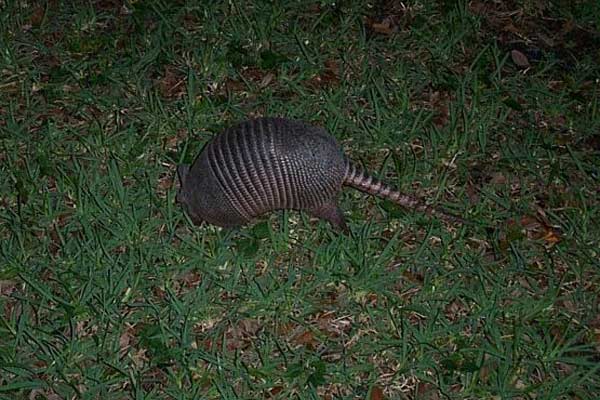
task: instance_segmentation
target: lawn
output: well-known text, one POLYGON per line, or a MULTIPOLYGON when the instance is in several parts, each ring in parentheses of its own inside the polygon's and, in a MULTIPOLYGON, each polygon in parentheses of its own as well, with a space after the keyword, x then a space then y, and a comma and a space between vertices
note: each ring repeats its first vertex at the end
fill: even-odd
POLYGON ((563 2, 523 1, 332 1, 236 2, 145 0, 34 1, 4 0, 0 10, 0 399, 581 399, 600 398, 600 6, 596 0, 563 2), (463 216, 473 223, 461 225, 415 213, 347 188, 340 199, 352 234, 339 234, 328 225, 296 211, 275 212, 239 230, 194 225, 175 203, 175 165, 192 160, 210 138, 236 122, 256 116, 283 116, 305 120, 330 130, 352 158, 397 187, 463 216))

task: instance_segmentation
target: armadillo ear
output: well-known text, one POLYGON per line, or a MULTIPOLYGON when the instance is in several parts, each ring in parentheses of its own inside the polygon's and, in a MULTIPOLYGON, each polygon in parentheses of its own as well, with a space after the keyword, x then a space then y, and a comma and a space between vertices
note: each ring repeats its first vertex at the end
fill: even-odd
POLYGON ((183 187, 185 181, 189 171, 190 166, 187 164, 182 164, 177 166, 177 172, 179 184, 180 187, 183 187))

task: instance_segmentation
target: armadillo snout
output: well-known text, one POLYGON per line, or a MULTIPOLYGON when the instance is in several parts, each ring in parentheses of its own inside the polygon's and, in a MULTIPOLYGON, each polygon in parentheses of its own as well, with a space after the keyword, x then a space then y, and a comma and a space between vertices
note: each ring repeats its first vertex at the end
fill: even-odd
POLYGON ((186 213, 194 223, 195 225, 199 225, 201 221, 193 210, 193 208, 190 204, 189 200, 184 187, 180 186, 175 198, 176 203, 180 205, 184 209, 186 213))

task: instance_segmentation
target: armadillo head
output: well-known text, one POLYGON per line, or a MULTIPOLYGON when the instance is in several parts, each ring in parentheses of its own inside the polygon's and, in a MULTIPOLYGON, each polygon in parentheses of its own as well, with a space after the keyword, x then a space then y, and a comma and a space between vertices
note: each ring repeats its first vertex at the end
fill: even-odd
POLYGON ((179 188, 176 197, 176 202, 182 205, 186 212, 190 217, 195 224, 199 225, 203 221, 193 211, 193 207, 191 207, 191 202, 190 185, 187 184, 187 179, 190 168, 189 164, 182 164, 177 167, 178 184, 179 188))

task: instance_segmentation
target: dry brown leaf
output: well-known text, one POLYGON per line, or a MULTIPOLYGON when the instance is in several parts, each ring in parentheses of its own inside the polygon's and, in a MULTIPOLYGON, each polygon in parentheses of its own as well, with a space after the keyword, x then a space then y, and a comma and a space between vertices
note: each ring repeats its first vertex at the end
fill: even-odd
POLYGON ((35 400, 39 398, 42 398, 46 400, 61 400, 61 397, 52 391, 52 389, 35 389, 30 392, 29 396, 29 400, 35 400), (37 396, 39 395, 40 397, 37 396))
POLYGON ((597 350, 600 351, 600 328, 594 328, 593 330, 593 334, 592 339, 593 343, 594 343, 597 350))
POLYGON ((564 335, 564 330, 559 326, 556 325, 552 327, 551 326, 550 333, 557 343, 561 344, 564 343, 565 338, 564 335))
POLYGON ((464 390, 464 386, 462 384, 458 383, 450 386, 450 390, 455 393, 458 393, 463 391, 464 390))
POLYGON ((164 71, 162 78, 159 80, 158 85, 160 92, 162 96, 169 99, 180 98, 185 94, 186 90, 186 85, 185 83, 186 79, 185 75, 174 66, 167 66, 164 71))
POLYGON ((561 239, 560 233, 555 229, 544 222, 532 216, 522 216, 518 221, 512 220, 508 221, 506 232, 501 233, 501 247, 509 245, 509 240, 518 240, 525 238, 532 240, 543 240, 547 245, 551 246, 559 242, 561 239), (517 238, 514 234, 515 230, 521 232, 517 238), (506 233, 510 231, 513 231, 512 239, 506 233))
POLYGON ((525 216, 521 218, 520 223, 523 228, 526 232, 528 238, 534 240, 541 240, 545 241, 548 245, 553 245, 557 243, 561 240, 560 233, 555 229, 544 222, 530 216, 525 216))
POLYGON ((541 227, 541 223, 535 218, 530 216, 522 216, 520 220, 520 224, 526 231, 531 232, 537 230, 541 227))
POLYGON ((576 26, 576 25, 575 21, 572 19, 570 19, 565 21, 562 27, 562 32, 564 33, 568 33, 574 30, 576 26))
POLYGON ((241 73, 245 79, 254 82, 261 82, 268 73, 261 69, 256 67, 248 67, 243 69, 242 69, 241 73))
POLYGON ((265 88, 274 80, 275 76, 272 72, 268 72, 261 80, 258 86, 261 88, 265 88))
POLYGON ((367 18, 366 22, 366 26, 374 32, 379 34, 390 35, 397 31, 399 29, 394 22, 394 16, 389 16, 384 18, 380 21, 375 20, 371 18, 367 18))
POLYGON ((140 348, 132 354, 131 358, 136 366, 138 366, 138 367, 143 365, 149 361, 149 358, 147 354, 147 349, 144 348, 140 348))
POLYGON ((382 388, 378 386, 373 386, 371 390, 369 400, 382 400, 386 397, 384 397, 384 393, 382 388))
POLYGON ((258 332, 262 327, 262 326, 259 320, 255 319, 252 319, 248 318, 250 319, 245 319, 240 321, 239 323, 239 327, 245 335, 256 335, 258 332))
POLYGON ((161 198, 162 197, 166 194, 166 192, 173 184, 173 178, 172 174, 168 173, 164 173, 163 175, 158 178, 157 187, 157 191, 161 198))
POLYGON ((480 14, 485 11, 486 11, 486 3, 479 1, 475 0, 468 2, 468 7, 470 12, 474 14, 480 14))
POLYGON ((7 297, 17 290, 16 286, 17 282, 13 280, 0 280, 0 296, 5 296, 7 297))
MULTIPOLYGON (((233 351, 241 349, 247 348, 258 332, 262 327, 259 320, 253 319, 244 319, 231 324, 230 325, 225 333, 226 347, 229 351, 233 351)), ((206 339, 204 345, 209 348, 214 345, 221 348, 221 339, 213 343, 210 339, 206 339)))
POLYGON ((320 89, 326 87, 333 87, 338 85, 340 81, 339 74, 339 66, 337 62, 333 60, 327 60, 324 64, 324 70, 318 74, 309 79, 306 83, 307 86, 311 88, 320 89))
POLYGON ((475 204, 479 203, 480 198, 479 193, 475 186, 471 183, 469 182, 466 187, 466 191, 470 204, 475 204))
POLYGON ((371 305, 369 306, 375 307, 377 306, 378 296, 376 293, 368 293, 366 297, 366 304, 371 305))
POLYGON ((427 382, 419 382, 416 390, 417 394, 416 398, 420 399, 435 400, 439 400, 440 398, 439 394, 436 387, 432 384, 427 382))
POLYGON ((43 6, 38 5, 34 8, 29 20, 30 24, 35 27, 39 26, 42 22, 45 14, 45 10, 43 6))
POLYGON ((199 20, 196 15, 189 13, 185 13, 182 17, 182 21, 183 25, 187 30, 191 30, 195 28, 202 23, 199 20))
POLYGON ((502 28, 503 30, 503 31, 512 33, 516 35, 521 35, 520 31, 511 23, 513 22, 509 22, 502 28))
POLYGON ((441 128, 448 124, 449 118, 449 109, 447 103, 443 103, 438 106, 436 115, 433 117, 432 121, 437 128, 441 128))
POLYGON ((492 369, 488 363, 486 363, 480 368, 479 373, 479 378, 483 383, 487 383, 489 379, 490 374, 492 369))
POLYGON ((237 80, 234 80, 230 78, 227 78, 223 84, 223 88, 228 92, 242 92, 246 87, 245 83, 241 81, 237 80))
POLYGON ((404 278, 410 282, 418 285, 422 285, 424 281, 424 276, 422 273, 418 272, 415 273, 411 271, 407 270, 406 270, 402 272, 403 279, 404 278))
POLYGON ((286 336, 291 334, 294 330, 298 328, 298 324, 291 322, 287 322, 285 323, 279 324, 276 329, 277 334, 282 336, 286 336))
POLYGON ((0 309, 3 313, 6 320, 10 320, 12 315, 15 311, 18 313, 22 306, 22 303, 16 301, 16 298, 10 296, 17 291, 17 282, 8 280, 0 280, 0 298, 5 297, 3 300, 4 305, 3 309, 0 309))
POLYGON ((490 184, 497 185, 503 185, 507 183, 508 181, 506 177, 500 172, 495 172, 491 174, 490 184))
POLYGON ((195 288, 199 286, 202 281, 202 275, 201 275, 196 271, 191 271, 191 270, 179 276, 177 279, 180 280, 183 285, 188 288, 195 288))
POLYGON ((437 128, 441 128, 447 125, 450 116, 449 107, 450 99, 450 95, 446 92, 442 92, 437 91, 430 93, 428 102, 430 106, 434 112, 434 116, 432 121, 437 128))
POLYGON ((159 299, 163 300, 166 298, 167 294, 164 288, 163 287, 155 286, 152 289, 152 291, 153 295, 159 299))
POLYGON ((542 32, 537 32, 537 35, 540 41, 544 46, 549 47, 554 47, 556 44, 554 39, 546 35, 542 32))
POLYGON ((526 68, 530 67, 530 64, 528 59, 526 55, 521 52, 517 50, 512 50, 511 52, 511 56, 512 60, 515 64, 516 65, 522 68, 526 68))
POLYGON ((293 340, 296 344, 305 346, 309 348, 309 349, 313 349, 317 347, 318 346, 318 342, 311 331, 307 330, 306 330, 295 337, 293 340))
POLYGON ((389 21, 384 20, 380 23, 374 23, 370 26, 375 32, 384 34, 388 34, 388 35, 393 33, 393 31, 391 28, 389 21))
POLYGON ((111 11, 118 10, 121 5, 121 2, 117 0, 100 0, 102 1, 98 1, 94 2, 94 8, 99 11, 111 11))
POLYGON ((268 393, 269 397, 274 397, 278 395, 282 390, 283 392, 283 387, 281 386, 274 386, 274 387, 270 389, 268 393))
POLYGON ((119 353, 120 357, 122 357, 126 355, 128 351, 131 346, 132 341, 133 343, 134 336, 133 334, 134 330, 131 326, 127 326, 119 338, 119 353))
POLYGON ((545 241, 549 244, 552 245, 557 243, 560 242, 561 238, 558 232, 548 227, 547 228, 546 232, 542 238, 545 241))
POLYGON ((445 308, 445 314, 449 321, 455 321, 464 318, 468 314, 468 310, 466 306, 462 302, 457 299, 448 304, 445 308))
POLYGON ((588 324, 588 326, 596 331, 600 334, 600 315, 596 315, 588 324))

